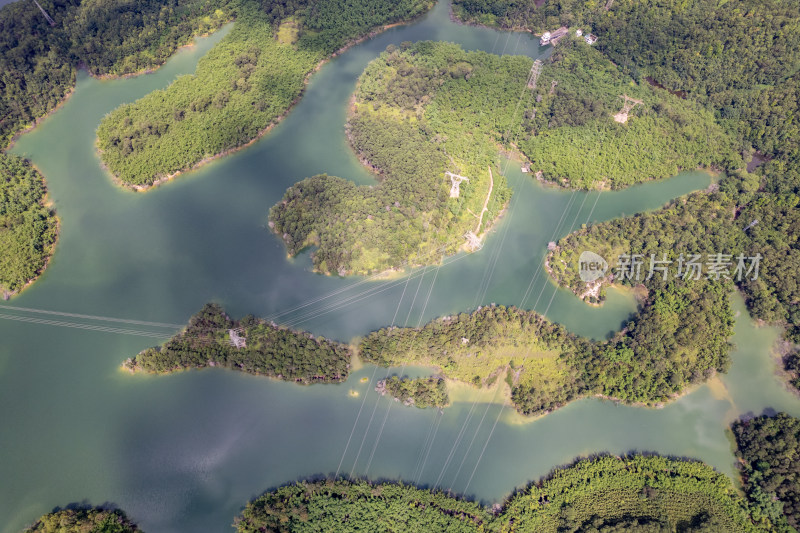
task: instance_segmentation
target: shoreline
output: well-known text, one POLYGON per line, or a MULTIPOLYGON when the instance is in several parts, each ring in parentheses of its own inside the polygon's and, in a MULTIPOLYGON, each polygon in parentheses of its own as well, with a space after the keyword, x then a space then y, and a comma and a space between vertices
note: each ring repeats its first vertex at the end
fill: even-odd
POLYGON ((136 71, 120 74, 113 74, 109 73, 103 74, 95 74, 84 64, 78 65, 78 70, 83 70, 92 78, 99 81, 110 81, 123 80, 140 76, 152 74, 159 70, 173 57, 185 49, 191 49, 198 45, 195 40, 209 37, 222 29, 228 24, 235 23, 235 18, 224 21, 221 25, 210 31, 191 35, 186 43, 176 47, 162 63, 140 69, 136 71))
MULTIPOLYGON (((373 174, 378 184, 369 186, 380 186, 385 178, 381 170, 376 167, 360 153, 355 148, 349 128, 349 121, 357 111, 358 107, 357 94, 361 83, 360 76, 356 83, 355 89, 348 101, 346 114, 345 135, 348 144, 352 152, 356 157, 361 165, 373 174)), ((373 281, 384 281, 402 277, 407 270, 431 265, 434 263, 416 263, 393 267, 375 273, 355 274, 348 274, 342 277, 358 275, 368 276, 373 281)), ((477 236, 481 241, 488 236, 506 213, 511 200, 509 199, 499 210, 494 218, 486 221, 483 231, 477 236)), ((479 251, 470 249, 468 242, 458 245, 452 254, 448 254, 444 250, 438 263, 442 263, 447 257, 455 256, 460 253, 473 253, 479 251)), ((487 196, 481 216, 488 211, 487 206, 491 197, 493 186, 491 164, 489 170, 492 185, 487 196)), ((500 156, 509 153, 512 159, 517 152, 509 152, 501 145, 497 145, 500 156)), ((497 168, 499 175, 503 176, 501 169, 497 168)), ((315 269, 314 273, 324 274, 315 269)), ((513 150, 517 150, 516 146, 512 146, 513 150)))
POLYGON ((76 79, 70 88, 56 105, 44 114, 34 119, 33 122, 27 125, 23 128, 15 133, 10 139, 8 144, 2 151, 7 154, 12 149, 21 136, 34 130, 38 125, 60 109, 61 109, 75 92, 77 81, 77 69, 76 72, 76 79))
POLYGON ((489 29, 497 31, 500 31, 516 33, 529 33, 540 38, 541 35, 526 27, 517 27, 507 28, 499 25, 493 26, 477 22, 464 20, 456 15, 453 9, 453 3, 451 2, 448 7, 449 11, 449 18, 453 23, 465 26, 470 26, 489 29))
MULTIPOLYGON (((450 401, 449 407, 459 403, 478 401, 510 408, 509 412, 504 415, 504 421, 510 425, 520 425, 535 422, 578 401, 589 399, 602 401, 633 408, 655 410, 662 409, 710 384, 722 374, 717 372, 703 382, 694 384, 688 384, 679 392, 671 395, 665 400, 646 402, 630 402, 610 396, 590 393, 579 395, 564 404, 552 409, 531 414, 526 414, 519 411, 511 399, 512 389, 502 377, 508 366, 500 369, 495 383, 490 386, 483 385, 479 388, 465 381, 448 376, 442 372, 442 368, 435 365, 418 365, 432 370, 434 374, 440 376, 445 380, 450 401)), ((375 365, 381 368, 390 368, 380 365, 375 365)))
POLYGON ((800 345, 795 344, 784 337, 787 330, 787 324, 772 323, 774 324, 766 323, 760 319, 753 319, 757 328, 768 327, 775 327, 779 329, 782 334, 775 341, 770 349, 771 357, 775 364, 775 370, 774 374, 786 390, 796 398, 800 399, 800 388, 796 387, 792 382, 799 377, 798 373, 794 372, 786 367, 786 359, 800 348, 800 345))
POLYGON ((55 106, 44 114, 34 119, 33 123, 29 124, 14 134, 9 141, 8 145, 2 149, 5 153, 13 148, 17 140, 23 135, 35 129, 38 125, 52 114, 59 110, 69 99, 75 91, 77 84, 77 73, 82 70, 91 78, 101 81, 111 81, 131 78, 154 73, 164 66, 170 58, 183 49, 196 46, 195 39, 208 37, 232 21, 228 21, 212 32, 208 32, 192 36, 190 42, 176 48, 165 61, 160 64, 134 72, 123 74, 108 74, 96 75, 91 72, 84 64, 80 64, 75 67, 76 78, 70 88, 55 106))
POLYGON ((45 193, 42 199, 42 206, 51 211, 55 224, 55 232, 52 245, 50 246, 42 267, 36 272, 34 277, 30 279, 20 288, 14 291, 8 292, 4 290, 0 297, 3 301, 9 301, 13 298, 21 294, 41 278, 50 264, 55 254, 61 231, 61 220, 56 213, 54 206, 54 201, 50 198, 46 180, 43 173, 31 162, 29 162, 32 168, 42 177, 45 193))
POLYGON ((209 360, 205 366, 183 366, 173 367, 167 370, 161 371, 150 371, 142 368, 135 363, 136 356, 130 357, 124 360, 119 366, 119 370, 133 376, 139 375, 161 377, 187 372, 198 371, 205 371, 211 369, 217 369, 232 372, 239 375, 247 376, 258 379, 266 379, 279 382, 302 386, 323 385, 340 385, 346 383, 354 372, 349 367, 346 377, 342 378, 335 378, 318 380, 313 378, 306 382, 300 379, 288 379, 279 374, 273 375, 262 373, 252 372, 233 367, 226 366, 209 360))
POLYGON ((357 158, 360 164, 368 170, 375 178, 380 185, 384 178, 383 172, 377 167, 373 165, 370 161, 357 150, 353 143, 350 125, 350 121, 356 113, 358 108, 357 95, 361 85, 361 75, 356 82, 355 88, 348 102, 346 114, 345 131, 345 136, 350 149, 357 158))
POLYGON ((656 177, 652 176, 638 182, 618 188, 614 188, 608 185, 607 180, 596 180, 591 188, 579 187, 571 187, 568 180, 565 184, 563 177, 560 182, 547 179, 543 175, 543 171, 529 172, 540 183, 545 186, 567 191, 591 192, 596 191, 606 192, 623 191, 641 185, 669 180, 676 177, 685 172, 700 172, 708 174, 711 178, 712 182, 706 190, 710 189, 713 185, 719 181, 720 177, 724 174, 724 170, 718 168, 713 166, 705 167, 700 166, 692 169, 679 168, 677 173, 669 176, 661 177, 656 177))
MULTIPOLYGON (((555 276, 550 260, 556 252, 561 251, 561 246, 557 244, 554 248, 548 251, 544 259, 544 267, 551 282, 560 288, 567 289, 587 305, 599 307, 605 303, 606 297, 600 298, 598 293, 604 288, 620 291, 630 289, 638 299, 642 284, 631 287, 614 282, 613 277, 609 278, 609 274, 592 282, 584 282, 584 287, 576 288, 563 282, 555 276), (599 300, 595 302, 586 301, 589 296, 593 296, 599 300)), ((719 178, 722 172, 709 169, 697 169, 711 175, 711 182, 708 187, 689 192, 670 201, 665 206, 676 200, 695 194, 710 194, 717 191, 719 178)), ((588 229, 588 228, 580 228, 570 233, 566 236, 585 234, 588 229)), ((642 213, 654 212, 663 207, 644 211, 642 213)))
POLYGON ((262 138, 287 117, 304 96, 312 76, 331 60, 337 57, 351 48, 368 40, 392 28, 414 23, 420 18, 428 14, 429 10, 407 21, 391 23, 372 30, 363 36, 350 41, 327 57, 319 61, 305 76, 302 87, 298 95, 282 113, 274 119, 254 137, 244 144, 229 148, 216 154, 204 158, 188 168, 182 169, 157 179, 152 184, 142 185, 125 183, 117 176, 111 172, 102 160, 102 152, 95 141, 95 151, 100 159, 101 167, 110 177, 114 184, 131 191, 143 193, 155 188, 185 173, 191 172, 211 162, 249 147, 262 138))

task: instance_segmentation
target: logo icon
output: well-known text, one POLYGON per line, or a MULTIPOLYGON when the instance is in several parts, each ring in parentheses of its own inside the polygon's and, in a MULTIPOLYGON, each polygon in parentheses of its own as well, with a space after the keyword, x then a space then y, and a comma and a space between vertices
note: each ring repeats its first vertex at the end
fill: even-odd
POLYGON ((591 282, 601 278, 605 275, 608 270, 608 263, 602 256, 590 251, 583 251, 579 257, 579 276, 582 281, 587 282, 591 282))

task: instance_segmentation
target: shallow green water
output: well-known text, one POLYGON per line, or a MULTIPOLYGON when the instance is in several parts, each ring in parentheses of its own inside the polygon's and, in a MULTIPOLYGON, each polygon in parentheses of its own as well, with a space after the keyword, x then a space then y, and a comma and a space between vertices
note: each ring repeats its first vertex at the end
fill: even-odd
MULTIPOLYGON (((439 414, 381 402, 360 378, 385 375, 386 369, 362 368, 344 385, 303 387, 224 371, 188 372, 165 377, 131 376, 119 370, 120 363, 158 339, 0 319, 0 532, 14 532, 43 512, 75 502, 113 503, 123 508, 148 532, 225 531, 246 501, 268 488, 310 475, 340 472, 434 484, 490 502, 582 454, 644 450, 700 458, 729 474, 734 470, 725 426, 737 413, 773 408, 800 414, 800 403, 778 383, 769 350, 778 333, 768 328, 756 329, 743 311, 737 322, 737 349, 730 374, 660 410, 629 408, 594 400, 579 401, 535 422, 522 423, 510 410, 484 403, 461 402, 439 414), (367 398, 347 452, 343 454, 365 394, 367 398), (374 443, 388 411, 380 441, 374 443)), ((181 53, 153 75, 103 83, 81 75, 76 91, 63 108, 18 142, 13 151, 30 157, 45 175, 63 226, 56 254, 42 279, 8 304, 21 307, 180 324, 209 300, 220 301, 235 316, 252 313, 344 341, 393 322, 411 324, 493 302, 532 307, 579 333, 600 338, 618 327, 635 308, 630 295, 614 293, 603 308, 589 307, 547 281, 541 267, 547 243, 586 223, 658 207, 673 197, 708 186, 709 176, 696 172, 614 193, 573 193, 542 187, 510 164, 506 173, 516 193, 509 210, 480 253, 451 257, 441 269, 417 270, 402 298, 405 280, 380 282, 324 277, 311 273, 307 255, 288 261, 282 244, 265 229, 267 211, 293 182, 322 171, 367 183, 372 179, 347 148, 343 134, 346 102, 363 67, 390 43, 423 39, 451 40, 473 49, 537 56, 541 51, 531 36, 453 25, 449 20, 443 3, 413 26, 393 29, 329 62, 313 79, 304 98, 284 122, 254 146, 142 195, 116 188, 99 167, 94 151, 94 130, 104 114, 193 70, 197 59, 221 36, 216 35, 181 53)), ((4 310, 2 316, 33 317, 88 326, 108 326, 169 336, 169 328, 4 310)))

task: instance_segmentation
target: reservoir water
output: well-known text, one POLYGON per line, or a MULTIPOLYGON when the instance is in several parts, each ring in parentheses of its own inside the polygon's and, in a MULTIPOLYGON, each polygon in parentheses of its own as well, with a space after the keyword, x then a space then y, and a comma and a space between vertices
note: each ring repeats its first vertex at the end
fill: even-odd
POLYGON ((95 128, 106 113, 193 71, 198 58, 225 34, 226 29, 181 51, 156 73, 124 80, 98 81, 81 74, 76 91, 62 108, 17 142, 12 152, 29 157, 44 174, 62 225, 56 254, 42 278, 0 310, 0 533, 13 533, 54 507, 77 503, 118 505, 147 532, 226 531, 245 503, 268 488, 310 476, 340 473, 434 484, 491 503, 578 456, 603 452, 649 451, 701 459, 728 474, 735 475, 726 426, 738 415, 770 408, 800 415, 800 401, 781 384, 771 349, 780 334, 774 328, 756 328, 737 295, 736 349, 730 373, 658 410, 619 406, 594 399, 581 400, 538 420, 526 420, 486 395, 460 391, 453 406, 442 413, 398 406, 377 396, 361 377, 383 376, 387 370, 363 365, 345 384, 304 387, 221 370, 186 372, 168 376, 132 376, 120 370, 121 361, 167 338, 207 301, 220 301, 233 316, 251 313, 344 341, 391 323, 394 315, 409 325, 493 302, 531 307, 581 334, 601 338, 616 329, 636 308, 629 293, 612 293, 604 307, 589 307, 548 281, 541 268, 547 244, 583 224, 657 208, 673 198, 708 186, 711 177, 698 171, 616 192, 575 193, 541 186, 511 163, 505 172, 515 193, 508 211, 479 253, 450 257, 440 269, 414 270, 402 301, 406 278, 380 281, 313 275, 307 254, 289 261, 281 243, 265 229, 267 212, 290 184, 321 171, 366 183, 372 180, 347 147, 343 131, 347 101, 364 66, 390 44, 425 39, 454 41, 469 49, 538 56, 544 52, 532 36, 457 25, 449 20, 447 3, 442 2, 416 24, 390 30, 343 53, 315 74, 301 102, 279 126, 253 146, 141 195, 120 189, 101 169, 94 150, 95 128), (113 322, 107 318, 147 321, 152 324, 113 322), (37 308, 71 314, 55 315, 32 312, 37 308))

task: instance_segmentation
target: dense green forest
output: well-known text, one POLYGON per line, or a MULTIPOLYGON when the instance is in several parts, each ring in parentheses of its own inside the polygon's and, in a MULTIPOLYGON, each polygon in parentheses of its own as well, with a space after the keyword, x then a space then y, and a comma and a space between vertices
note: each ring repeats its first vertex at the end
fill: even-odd
POLYGON ((281 116, 301 93, 306 75, 322 57, 313 51, 297 50, 293 45, 280 43, 274 38, 272 22, 264 15, 254 9, 254 13, 240 14, 232 31, 199 61, 195 74, 181 76, 166 89, 153 92, 131 104, 120 106, 103 119, 97 131, 99 148, 103 162, 125 186, 148 186, 174 173, 191 167, 204 159, 244 144, 258 136, 259 132, 281 116))
POLYGON ((758 280, 744 283, 742 288, 754 316, 766 321, 788 326, 788 337, 795 342, 800 342, 800 281, 797 276, 800 270, 800 197, 796 194, 776 194, 760 193, 752 200, 740 208, 740 225, 759 222, 746 231, 743 247, 747 255, 762 254, 760 275, 758 280))
MULTIPOLYGON (((741 225, 745 219, 734 220, 734 203, 728 194, 699 192, 676 200, 659 210, 593 225, 562 238, 547 256, 547 266, 553 278, 560 284, 566 286, 593 303, 604 299, 605 282, 595 296, 587 287, 591 286, 580 279, 578 264, 579 254, 586 250, 597 253, 609 262, 609 270, 602 283, 612 279, 617 283, 632 286, 643 284, 651 291, 662 288, 678 276, 679 255, 699 254, 704 264, 708 255, 719 252, 735 256, 744 251, 744 235, 741 225), (622 254, 632 257, 638 255, 642 263, 639 276, 624 277, 616 267, 622 254), (658 261, 668 261, 667 281, 663 271, 654 271, 653 278, 647 279, 652 255, 658 261)), ((704 274, 695 283, 699 288, 709 282, 704 274)))
POLYGON ((446 376, 482 387, 503 374, 511 389, 511 399, 516 409, 524 414, 544 414, 582 396, 597 395, 632 403, 658 404, 670 400, 691 384, 701 383, 719 371, 727 371, 733 320, 725 287, 718 283, 699 284, 674 282, 649 295, 641 310, 624 329, 608 341, 593 341, 571 334, 561 325, 553 324, 534 312, 501 306, 485 306, 472 313, 437 319, 420 328, 383 328, 360 340, 359 354, 364 360, 385 366, 407 364, 435 366, 446 376))
POLYGON ((66 509, 46 514, 39 518, 33 525, 26 529, 24 533, 141 533, 140 529, 128 519, 122 511, 116 510, 94 509, 66 509))
POLYGON ((737 445, 737 456, 740 460, 746 491, 752 506, 754 519, 767 525, 772 524, 777 531, 793 531, 800 527, 800 420, 783 413, 779 413, 774 416, 762 416, 747 420, 736 421, 732 427, 737 445), (793 529, 786 527, 787 522, 793 529))
POLYGON ((508 29, 526 29, 540 33, 553 30, 563 25, 581 24, 590 18, 590 14, 596 11, 603 3, 590 0, 465 0, 452 0, 452 7, 454 15, 464 22, 508 29))
POLYGON ((472 502, 450 496, 440 491, 425 490, 400 483, 374 483, 341 480, 297 483, 268 492, 248 504, 235 524, 239 533, 261 532, 348 531, 513 532, 559 533, 566 532, 597 533, 625 532, 740 533, 760 530, 750 522, 746 503, 736 492, 728 478, 699 462, 669 459, 655 456, 632 456, 623 458, 605 457, 579 461, 570 467, 558 469, 549 477, 510 497, 496 514, 472 502))
POLYGON ((271 491, 248 503, 241 516, 237 518, 234 525, 239 533, 277 532, 334 531, 343 533, 353 531, 389 532, 400 531, 435 531, 461 533, 484 532, 493 519, 491 513, 476 503, 450 497, 441 492, 433 492, 400 483, 371 483, 364 481, 329 480, 317 482, 301 482, 271 491))
POLYGON ((540 32, 566 25, 591 30, 600 38, 595 46, 639 82, 648 77, 666 88, 683 94, 707 107, 724 127, 733 133, 743 149, 751 145, 776 161, 771 168, 765 167, 763 171, 769 189, 796 193, 800 184, 800 137, 796 118, 800 101, 800 4, 776 0, 718 0, 660 1, 618 0, 603 2, 580 0, 549 0, 538 7, 530 0, 455 0, 455 12, 468 20, 480 20, 491 25, 523 27, 540 32))
MULTIPOLYGON (((0 8, 0 148, 5 148, 14 134, 37 118, 43 116, 57 105, 75 84, 75 68, 69 60, 70 42, 63 29, 50 26, 32 2, 14 2, 0 8)), ((61 22, 69 12, 78 9, 78 0, 69 0, 56 2, 41 2, 53 19, 61 22)))
MULTIPOLYGON (((734 146, 748 157, 755 149, 766 162, 754 170, 757 176, 726 178, 720 185, 728 190, 731 211, 740 228, 756 220, 760 221, 744 234, 732 235, 741 251, 752 256, 757 252, 764 256, 762 274, 758 281, 740 284, 752 313, 758 318, 788 326, 788 336, 795 341, 800 340, 800 322, 797 309, 797 273, 800 269, 797 241, 797 194, 800 190, 800 131, 797 120, 800 98, 800 6, 795 2, 744 0, 637 1, 617 0, 608 3, 579 0, 551 0, 538 7, 531 0, 458 0, 454 12, 469 20, 508 27, 517 26, 539 31, 551 30, 563 24, 592 30, 599 38, 595 46, 638 82, 648 79, 705 107, 734 140, 734 146)), ((699 211, 686 214, 690 217, 709 218, 699 211)), ((695 227, 703 235, 706 227, 695 227)))
POLYGON ((186 44, 192 36, 208 33, 218 28, 232 16, 233 10, 224 1, 178 0, 135 2, 125 1, 111 2, 96 0, 82 0, 76 8, 68 11, 62 24, 70 45, 69 53, 71 58, 94 75, 121 75, 139 72, 163 64, 179 46, 186 44))
POLYGON ((788 375, 790 384, 796 389, 800 391, 800 348, 796 345, 788 353, 782 356, 782 360, 784 367, 784 369, 788 375))
POLYGON ((183 369, 213 367, 218 366, 305 384, 345 381, 349 372, 351 353, 347 346, 302 332, 297 332, 248 316, 238 321, 230 319, 217 304, 207 304, 201 311, 192 317, 187 328, 162 346, 145 350, 123 364, 128 370, 154 373, 167 373, 183 369), (236 345, 237 338, 241 339, 242 345, 236 345))
POLYGON ((510 198, 510 191, 498 169, 498 145, 519 129, 519 117, 515 115, 515 104, 525 84, 531 61, 522 57, 500 57, 482 52, 467 52, 451 43, 422 42, 390 48, 370 64, 359 79, 354 105, 347 123, 348 138, 363 162, 378 173, 380 185, 359 187, 344 179, 322 175, 303 180, 288 190, 283 200, 272 208, 269 219, 274 231, 283 237, 291 255, 310 245, 318 246, 312 257, 318 271, 343 274, 365 273, 412 264, 429 264, 465 245, 465 233, 483 234, 510 198), (451 181, 445 171, 469 178, 459 184, 458 198, 450 197, 451 181))
POLYGON ((284 42, 276 38, 277 24, 275 10, 266 13, 256 1, 241 0, 233 30, 199 61, 195 74, 180 77, 164 90, 153 92, 131 104, 121 106, 104 118, 98 129, 98 145, 103 162, 122 184, 136 188, 147 187, 215 156, 248 143, 281 118, 301 95, 307 77, 322 60, 349 40, 360 37, 379 25, 407 19, 424 12, 432 4, 427 0, 406 0, 396 3, 367 0, 352 2, 343 10, 340 0, 322 0, 304 5, 292 5, 281 15, 292 14, 301 26, 296 42, 284 42))
POLYGON ((378 172, 380 187, 357 186, 344 179, 320 174, 292 186, 270 213, 270 223, 293 255, 308 246, 317 246, 313 256, 315 266, 320 272, 345 274, 373 272, 407 263, 425 265, 463 245, 465 232, 475 230, 491 182, 487 168, 494 168, 492 193, 484 219, 489 223, 510 194, 497 169, 497 147, 518 146, 533 162, 543 178, 577 188, 590 188, 600 184, 617 188, 649 179, 671 176, 683 168, 742 166, 741 157, 735 153, 731 139, 702 107, 646 85, 638 86, 594 49, 580 41, 564 44, 544 65, 535 90, 525 90, 532 61, 519 57, 495 57, 482 52, 466 52, 449 43, 419 43, 398 48, 392 46, 362 73, 347 127, 350 142, 363 162, 378 172), (612 117, 623 107, 623 94, 643 101, 630 112, 635 116, 622 125, 612 117), (459 198, 448 198, 450 181, 444 170, 470 178, 460 184, 459 198))
POLYGON ((732 138, 714 121, 714 115, 695 102, 688 101, 644 83, 636 83, 616 65, 581 39, 568 37, 562 40, 543 66, 534 90, 536 104, 526 108, 523 125, 525 133, 518 146, 532 163, 531 170, 545 179, 574 188, 592 188, 600 185, 619 189, 645 180, 671 177, 683 169, 708 168, 738 168, 744 165, 732 138))
POLYGON ((796 3, 777 0, 732 0, 722 3, 715 0, 667 1, 640 2, 633 0, 616 0, 610 10, 596 12, 594 30, 600 38, 597 45, 620 65, 651 76, 670 89, 686 91, 690 96, 708 97, 736 89, 750 90, 759 85, 772 85, 794 75, 800 66, 800 6, 796 3))
POLYGON ((435 407, 442 408, 450 404, 445 380, 438 377, 416 378, 392 376, 379 381, 375 390, 382 394, 387 394, 408 406, 412 405, 419 408, 435 407))
MULTIPOLYGON (((701 279, 693 281, 699 290, 711 281, 707 279, 709 257, 719 253, 730 255, 727 279, 714 280, 730 288, 737 286, 742 292, 754 317, 787 327, 787 335, 792 341, 800 340, 800 312, 796 304, 800 296, 797 274, 800 263, 800 208, 800 198, 795 194, 774 194, 758 190, 761 182, 758 175, 742 171, 732 173, 721 182, 719 192, 694 194, 672 202, 660 210, 594 225, 576 232, 560 240, 557 247, 547 258, 548 269, 557 282, 568 287, 589 301, 596 302, 604 298, 605 284, 613 279, 614 283, 632 286, 642 284, 650 291, 661 289, 665 283, 662 272, 658 272, 650 279, 646 279, 652 259, 670 263, 668 277, 677 276, 681 253, 687 258, 698 253, 703 264, 701 279), (579 279, 578 258, 585 249, 605 257, 611 267, 607 275, 598 282, 586 283, 579 279), (614 268, 621 254, 641 256, 641 276, 638 280, 619 276, 620 271, 614 268), (757 280, 753 273, 739 277, 735 270, 740 256, 747 258, 759 256, 757 280)), ((746 267, 752 265, 748 258, 746 267)))
MULTIPOLYGON (((0 8, 0 149, 5 147, 15 134, 54 108, 74 86, 77 67, 82 66, 94 75, 122 75, 157 66, 194 35, 211 31, 230 18, 232 11, 219 2, 188 0, 106 2, 97 0, 42 0, 41 5, 56 23, 51 26, 33 2, 14 2, 0 8)), ((0 296, 12 295, 40 273, 53 251, 58 223, 50 209, 43 205, 45 189, 43 178, 26 163, 17 158, 0 154, 0 296)))
MULTIPOLYGON (((273 71, 305 60, 306 53, 319 58, 338 49, 348 41, 369 32, 372 28, 416 16, 432 6, 429 0, 404 0, 400 2, 373 0, 346 2, 339 0, 287 0, 276 2, 265 0, 175 0, 157 1, 153 0, 108 2, 97 0, 42 0, 41 4, 56 23, 51 27, 33 2, 14 2, 0 8, 0 146, 4 147, 14 134, 51 110, 66 96, 74 85, 77 68, 84 67, 94 75, 123 75, 153 68, 161 64, 180 46, 188 43, 193 36, 215 30, 225 22, 242 15, 246 18, 252 14, 268 25, 264 38, 273 33, 272 27, 289 16, 296 15, 304 22, 297 48, 302 53, 274 67, 273 71)), ((222 88, 220 79, 203 95, 223 99, 228 98, 240 76, 223 80, 226 86, 222 88)), ((294 83, 277 77, 266 90, 277 90, 282 83, 294 83)), ((254 42, 238 49, 242 53, 264 42, 256 37, 254 42)), ((176 94, 172 111, 176 111, 183 102, 176 94)), ((231 74, 230 69, 223 69, 222 74, 231 74)), ((267 55, 274 51, 268 46, 267 55)))
POLYGON ((715 113, 719 123, 734 134, 743 149, 754 148, 771 160, 758 170, 762 178, 761 192, 785 194, 800 192, 800 131, 796 117, 800 103, 800 79, 797 72, 800 67, 800 6, 795 2, 740 0, 721 2, 710 0, 696 0, 689 2, 642 2, 624 0, 615 2, 611 10, 597 19, 596 31, 602 36, 598 44, 607 55, 636 77, 650 76, 669 89, 683 91, 715 113))
POLYGON ((54 108, 74 86, 77 66, 84 66, 94 75, 117 75, 131 73, 161 65, 180 45, 186 44, 192 36, 215 29, 231 17, 232 10, 221 1, 183 0, 155 0, 108 2, 96 0, 42 0, 41 5, 57 24, 50 26, 33 2, 14 2, 0 8, 0 147, 4 147, 15 133, 54 108))
POLYGON ((686 1, 666 0, 615 0, 611 2, 584 0, 548 0, 544 2, 529 0, 454 0, 454 13, 465 21, 507 28, 525 28, 539 33, 557 28, 563 25, 590 30, 600 38, 596 45, 616 63, 630 70, 636 77, 651 76, 670 89, 708 96, 736 89, 752 90, 755 85, 772 85, 794 75, 800 65, 800 6, 793 2, 746 0, 690 0, 686 1))
POLYGON ((607 457, 579 461, 573 466, 557 470, 545 480, 510 498, 499 518, 502 531, 531 532, 607 532, 622 531, 745 532, 758 530, 749 520, 746 502, 739 496, 728 478, 702 463, 689 460, 678 460, 655 456, 635 455, 621 458, 607 457))
POLYGON ((44 205, 46 191, 43 177, 28 163, 21 158, 0 153, 0 297, 7 297, 19 291, 30 281, 37 277, 45 267, 54 249, 58 225, 54 214, 50 208, 44 205))

